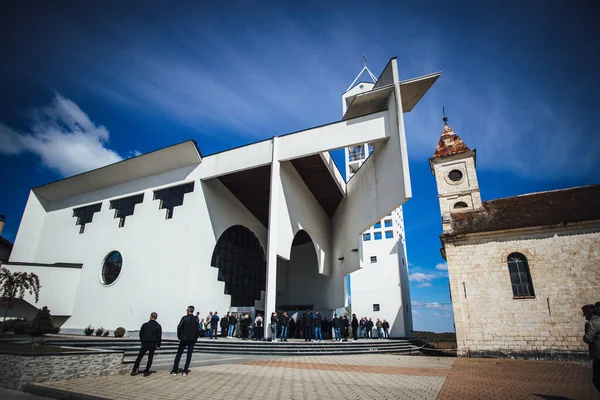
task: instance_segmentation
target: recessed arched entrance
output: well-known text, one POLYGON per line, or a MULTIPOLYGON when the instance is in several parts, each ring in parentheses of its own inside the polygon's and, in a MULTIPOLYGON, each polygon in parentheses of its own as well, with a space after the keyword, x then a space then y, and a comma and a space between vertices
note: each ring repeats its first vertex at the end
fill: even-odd
POLYGON ((305 230, 301 230, 296 233, 293 241, 289 260, 278 259, 277 270, 277 291, 276 310, 290 310, 322 309, 323 305, 327 297, 326 289, 329 277, 320 274, 316 249, 314 244, 309 234, 305 230))
POLYGON ((219 269, 218 274, 218 280, 226 283, 224 293, 231 295, 231 307, 253 307, 256 301, 261 299, 261 292, 265 291, 266 279, 266 263, 264 251, 258 239, 250 229, 240 225, 236 225, 227 229, 218 240, 212 255, 211 265, 219 269))

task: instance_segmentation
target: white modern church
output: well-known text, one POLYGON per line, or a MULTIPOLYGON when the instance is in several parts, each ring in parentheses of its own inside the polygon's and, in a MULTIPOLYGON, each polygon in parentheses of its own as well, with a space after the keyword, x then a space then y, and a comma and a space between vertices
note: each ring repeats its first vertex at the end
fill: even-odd
POLYGON ((173 332, 187 305, 194 305, 203 316, 210 311, 248 311, 269 314, 276 310, 318 310, 330 315, 334 310, 347 305, 349 274, 352 307, 355 314, 388 319, 393 337, 410 337, 412 326, 401 205, 412 197, 403 113, 410 112, 438 78, 440 73, 400 81, 396 58, 392 58, 374 83, 359 82, 343 95, 344 111, 341 121, 280 136, 214 154, 204 156, 198 143, 188 141, 31 189, 9 261, 1 267, 14 271, 35 272, 42 284, 38 304, 29 296, 25 308, 48 306, 63 332, 80 332, 89 325, 112 330, 120 326, 135 332, 153 311, 158 313, 164 332, 173 332), (347 180, 342 177, 329 152, 346 148, 347 180), (356 164, 353 153, 362 146, 364 155, 356 164))

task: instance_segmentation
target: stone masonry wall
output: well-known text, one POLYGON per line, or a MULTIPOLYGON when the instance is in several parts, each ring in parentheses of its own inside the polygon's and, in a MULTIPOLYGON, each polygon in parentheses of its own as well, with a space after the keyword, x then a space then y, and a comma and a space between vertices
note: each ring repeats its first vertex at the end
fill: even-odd
POLYGON ((108 352, 101 354, 55 355, 49 355, 29 356, 0 354, 0 386, 13 389, 19 389, 24 384, 64 380, 83 377, 114 374, 121 372, 122 368, 123 353, 108 352))
POLYGON ((582 340, 585 321, 581 313, 581 305, 600 301, 600 232, 558 236, 553 233, 507 237, 503 239, 482 239, 477 241, 445 243, 459 355, 466 356, 506 356, 552 358, 587 358, 587 347, 582 340), (527 257, 535 294, 534 299, 514 299, 506 257, 513 252, 520 252, 527 257))

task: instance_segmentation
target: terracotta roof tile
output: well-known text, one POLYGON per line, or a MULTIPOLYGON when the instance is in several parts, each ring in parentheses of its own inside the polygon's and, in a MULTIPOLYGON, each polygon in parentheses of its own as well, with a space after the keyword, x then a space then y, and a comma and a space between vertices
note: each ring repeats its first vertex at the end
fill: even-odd
POLYGON ((483 209, 451 214, 452 235, 457 234, 477 233, 540 226, 554 225, 562 223, 570 223, 587 221, 600 220, 600 184, 566 189, 528 194, 482 202, 483 209))
POLYGON ((455 133, 449 126, 446 122, 442 133, 433 157, 437 157, 465 152, 470 150, 459 137, 455 133))

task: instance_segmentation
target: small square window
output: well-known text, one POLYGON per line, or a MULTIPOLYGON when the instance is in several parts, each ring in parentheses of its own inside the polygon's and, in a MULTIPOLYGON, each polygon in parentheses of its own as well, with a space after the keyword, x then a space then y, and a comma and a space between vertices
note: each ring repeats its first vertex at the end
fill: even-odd
POLYGON ((381 240, 382 238, 382 233, 380 232, 374 232, 374 240, 381 240))
POLYGON ((371 256, 370 259, 371 263, 377 263, 377 256, 371 256))
POLYGON ((380 305, 378 304, 373 304, 373 312, 379 312, 380 310, 380 305))
POLYGON ((387 227, 392 227, 392 220, 385 220, 384 222, 384 226, 387 227))
POLYGON ((371 235, 370 233, 366 233, 364 234, 363 235, 363 241, 370 241, 371 239, 371 235))
POLYGON ((391 231, 386 231, 385 234, 386 239, 393 238, 393 232, 391 231))
POLYGON ((373 228, 378 229, 382 228, 381 227, 381 222, 377 222, 373 227, 373 228))

